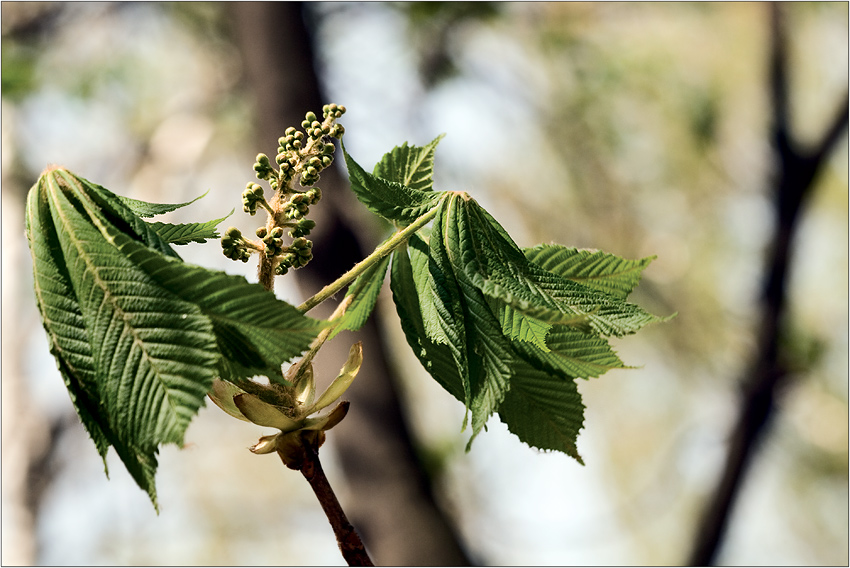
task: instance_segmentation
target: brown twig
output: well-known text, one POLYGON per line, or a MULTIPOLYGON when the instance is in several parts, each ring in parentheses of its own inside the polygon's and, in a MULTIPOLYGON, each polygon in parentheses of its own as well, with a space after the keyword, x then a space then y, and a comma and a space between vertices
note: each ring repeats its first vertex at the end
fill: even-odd
POLYGON ((302 474, 309 483, 320 503, 332 527, 342 554, 349 566, 374 566, 358 534, 347 518, 325 474, 318 457, 318 449, 315 444, 305 440, 303 459, 300 470, 302 474))
POLYGON ((801 211, 812 192, 813 183, 825 160, 847 129, 848 115, 847 95, 822 139, 809 150, 804 150, 791 134, 790 127, 786 45, 781 10, 777 3, 771 3, 771 42, 770 83, 773 109, 772 140, 777 157, 777 176, 774 187, 776 222, 764 285, 757 352, 742 387, 742 397, 738 418, 730 439, 723 473, 700 521, 689 565, 704 566, 713 564, 725 534, 734 505, 748 467, 773 413, 775 398, 787 375, 787 361, 783 360, 779 347, 786 307, 786 284, 792 257, 792 245, 801 211))

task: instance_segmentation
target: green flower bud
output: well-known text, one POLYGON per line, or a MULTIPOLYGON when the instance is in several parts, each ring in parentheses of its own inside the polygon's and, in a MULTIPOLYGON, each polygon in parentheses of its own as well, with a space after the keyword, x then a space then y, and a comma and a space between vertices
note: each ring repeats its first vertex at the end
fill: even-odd
POLYGON ((259 227, 256 231, 256 235, 261 238, 265 237, 266 236, 268 232, 266 227, 259 227))
POLYGON ((311 111, 307 112, 305 116, 305 120, 310 122, 311 123, 317 120, 316 114, 311 111))
POLYGON ((280 227, 274 227, 271 231, 271 236, 274 238, 280 238, 283 234, 283 229, 280 227))
POLYGON ((322 149, 322 153, 327 156, 333 154, 335 151, 335 146, 332 144, 325 144, 322 149))
POLYGON ((327 155, 322 157, 322 167, 325 168, 329 167, 332 163, 334 159, 330 156, 328 156, 327 155))

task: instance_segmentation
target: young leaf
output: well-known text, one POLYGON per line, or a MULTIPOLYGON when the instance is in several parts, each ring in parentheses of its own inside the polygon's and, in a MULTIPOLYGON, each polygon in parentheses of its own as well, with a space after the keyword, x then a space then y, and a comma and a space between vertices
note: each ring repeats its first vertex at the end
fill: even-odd
POLYGON ((411 188, 397 182, 384 179, 368 173, 352 159, 343 146, 343 150, 349 174, 352 189, 360 201, 374 213, 392 222, 402 225, 408 225, 432 209, 438 204, 442 194, 435 192, 411 188))
POLYGON ((461 242, 466 237, 456 224, 452 209, 458 205, 454 194, 450 199, 441 202, 430 241, 430 254, 442 273, 454 281, 445 283, 445 288, 456 289, 460 296, 452 323, 455 328, 464 330, 467 377, 468 382, 466 403, 472 415, 473 438, 480 432, 490 415, 497 409, 509 387, 511 350, 508 342, 501 332, 501 326, 489 307, 487 300, 465 270, 468 259, 459 253, 462 248, 461 242))
POLYGON ((406 142, 401 146, 396 147, 391 151, 384 155, 381 161, 377 163, 373 171, 374 175, 389 181, 396 182, 415 190, 426 191, 431 191, 433 184, 433 170, 435 150, 437 145, 446 134, 441 134, 425 147, 409 146, 406 142))
POLYGON ((638 260, 628 260, 606 252, 580 250, 559 245, 540 245, 522 250, 528 260, 553 273, 623 299, 636 287, 640 280, 642 272, 655 257, 649 257, 638 260))
POLYGON ((207 192, 188 202, 177 204, 161 204, 153 203, 121 196, 116 196, 118 200, 140 218, 147 218, 170 212, 189 205, 197 201, 206 196, 209 193, 207 192))
POLYGON ((232 215, 233 211, 231 213, 221 218, 202 223, 174 224, 158 222, 149 224, 151 227, 162 239, 171 244, 182 245, 188 244, 192 242, 203 243, 211 239, 218 239, 220 236, 216 229, 217 225, 232 215))

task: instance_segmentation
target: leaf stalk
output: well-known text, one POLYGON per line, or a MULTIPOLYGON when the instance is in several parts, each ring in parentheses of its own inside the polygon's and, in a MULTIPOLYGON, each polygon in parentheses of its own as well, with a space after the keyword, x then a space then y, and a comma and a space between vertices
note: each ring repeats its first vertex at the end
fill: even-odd
POLYGON ((389 239, 377 247, 373 252, 336 280, 323 288, 313 296, 297 307, 302 313, 306 313, 350 284, 360 275, 404 243, 415 233, 423 227, 435 217, 439 208, 439 203, 402 230, 397 232, 389 239))

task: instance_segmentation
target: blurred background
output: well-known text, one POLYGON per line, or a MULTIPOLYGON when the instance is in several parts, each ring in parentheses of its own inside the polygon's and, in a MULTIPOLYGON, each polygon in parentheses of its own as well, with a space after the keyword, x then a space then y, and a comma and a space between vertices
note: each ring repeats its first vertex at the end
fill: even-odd
MULTIPOLYGON (((343 563, 329 526, 305 480, 273 459, 246 451, 264 431, 206 405, 188 430, 185 448, 163 447, 157 477, 159 516, 111 451, 108 474, 76 416, 49 350, 33 298, 31 264, 23 229, 25 194, 47 164, 59 164, 122 195, 157 202, 184 202, 208 190, 207 198, 169 215, 171 223, 212 219, 238 209, 226 223, 252 233, 257 221, 241 213, 240 200, 257 152, 272 153, 283 130, 329 101, 345 105, 346 148, 366 169, 402 141, 421 145, 446 132, 436 156, 436 189, 467 191, 498 219, 522 247, 547 242, 604 250, 629 258, 658 255, 631 299, 656 314, 679 316, 614 343, 623 360, 637 369, 613 371, 579 385, 588 409, 578 447, 587 465, 525 446, 495 417, 467 454, 462 406, 427 376, 404 341, 388 289, 363 336, 371 363, 351 388, 352 412, 323 448, 323 463, 342 503, 378 564, 656 565, 711 562, 742 565, 847 565, 848 561, 848 14, 848 3, 474 3, 2 3, 2 564, 89 565, 337 565, 343 563), (776 307, 763 291, 776 242, 776 187, 788 172, 788 155, 776 152, 776 126, 816 171, 796 223, 778 327, 765 324, 776 307), (734 457, 742 404, 754 390, 768 327, 782 378, 768 387, 765 426, 740 461, 747 464, 711 555, 698 555, 730 456, 734 457)), ((315 261, 296 278, 278 279, 277 296, 296 304, 349 267, 387 233, 346 191, 341 163, 338 175, 325 174, 315 261)), ((184 260, 256 279, 255 266, 228 261, 214 244, 180 247, 184 260)), ((345 333, 323 363, 325 380, 340 366, 354 336, 345 333)))

